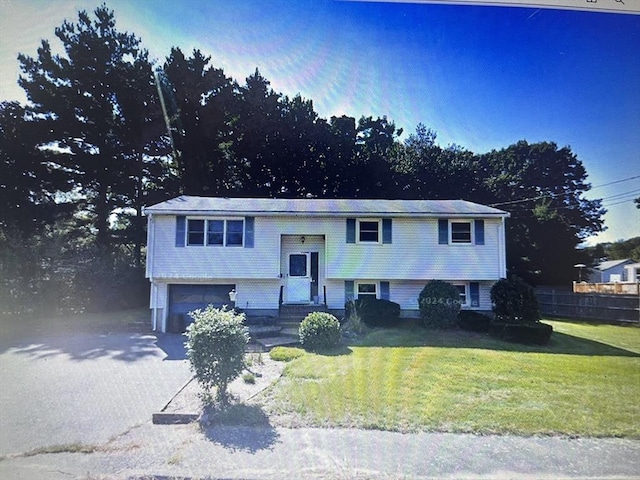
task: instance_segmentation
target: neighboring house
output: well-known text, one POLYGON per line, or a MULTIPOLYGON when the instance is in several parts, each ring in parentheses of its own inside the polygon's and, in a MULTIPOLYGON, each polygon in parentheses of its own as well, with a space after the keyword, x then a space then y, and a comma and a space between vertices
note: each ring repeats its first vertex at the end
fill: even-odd
POLYGON ((448 280, 459 288, 462 308, 491 311, 490 290, 495 281, 506 276, 505 243, 505 219, 510 215, 502 210, 461 200, 390 200, 217 198, 182 196, 144 209, 148 217, 147 276, 151 282, 150 304, 154 330, 166 331, 169 318, 208 305, 232 304, 231 299, 250 316, 277 315, 282 305, 295 304, 320 305, 339 315, 343 313, 346 299, 371 296, 398 302, 405 317, 418 315, 418 295, 430 279, 448 280))
POLYGON ((626 276, 625 281, 628 282, 636 282, 636 283, 640 282, 640 261, 635 263, 628 264, 624 266, 626 276))
POLYGON ((631 279, 627 276, 627 272, 625 268, 627 266, 636 263, 631 259, 624 259, 618 260, 605 261, 591 268, 591 273, 588 280, 592 283, 609 283, 618 282, 635 281, 635 277, 631 277, 631 279))

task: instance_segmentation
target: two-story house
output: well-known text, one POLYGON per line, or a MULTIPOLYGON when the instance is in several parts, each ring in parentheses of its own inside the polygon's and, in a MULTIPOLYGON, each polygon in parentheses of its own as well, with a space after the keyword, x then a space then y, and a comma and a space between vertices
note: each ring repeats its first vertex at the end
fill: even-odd
POLYGON ((434 279, 447 280, 458 287, 463 308, 489 311, 491 307, 489 292, 494 282, 506 275, 505 252, 505 219, 510 215, 502 210, 461 200, 270 199, 254 198, 218 198, 182 196, 144 209, 148 217, 147 276, 151 282, 150 304, 154 330, 166 331, 169 317, 208 305, 234 304, 249 315, 277 315, 280 307, 287 304, 319 304, 340 316, 344 312, 345 300, 367 296, 387 299, 400 304, 404 316, 418 315, 418 295, 428 281, 434 279))

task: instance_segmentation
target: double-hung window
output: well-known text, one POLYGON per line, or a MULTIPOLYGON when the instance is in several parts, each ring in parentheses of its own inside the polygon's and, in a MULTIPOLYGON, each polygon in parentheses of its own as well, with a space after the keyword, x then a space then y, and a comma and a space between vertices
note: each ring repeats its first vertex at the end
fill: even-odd
POLYGON ((450 225, 451 227, 451 243, 456 244, 472 244, 472 221, 456 221, 452 220, 450 225))
POLYGON ((187 238, 187 245, 204 245, 205 241, 204 235, 205 229, 205 225, 206 221, 201 219, 188 219, 187 238))
POLYGON ((224 232, 224 228, 225 220, 208 220, 207 235, 207 245, 214 245, 223 246, 225 236, 224 232))
POLYGON ((358 243, 380 243, 380 220, 358 220, 358 243))
POLYGON ((243 246, 244 220, 220 219, 187 219, 187 245, 192 246, 243 246))
POLYGON ((225 235, 225 246, 243 246, 243 236, 244 224, 242 220, 226 220, 225 223, 226 228, 225 235))

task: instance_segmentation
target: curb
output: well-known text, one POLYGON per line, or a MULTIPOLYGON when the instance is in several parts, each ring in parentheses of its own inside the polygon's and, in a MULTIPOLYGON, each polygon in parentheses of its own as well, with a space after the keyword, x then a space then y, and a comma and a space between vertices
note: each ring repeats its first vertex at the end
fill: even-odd
POLYGON ((193 375, 164 406, 160 412, 152 414, 152 423, 159 425, 166 425, 187 424, 198 420, 200 416, 199 414, 191 413, 170 413, 166 411, 169 406, 187 387, 195 378, 193 375))
POLYGON ((199 416, 198 414, 170 413, 161 412, 152 414, 152 423, 159 425, 167 425, 186 424, 191 423, 198 420, 199 416))

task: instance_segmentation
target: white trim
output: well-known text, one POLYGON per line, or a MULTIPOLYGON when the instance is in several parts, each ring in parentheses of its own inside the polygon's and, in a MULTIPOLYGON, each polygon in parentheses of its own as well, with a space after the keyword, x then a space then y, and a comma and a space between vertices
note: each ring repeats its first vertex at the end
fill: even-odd
POLYGON ((470 307, 471 305, 470 292, 470 282, 451 282, 451 284, 457 287, 462 286, 466 287, 465 288, 465 302, 460 304, 461 307, 470 307))
POLYGON ((155 222, 152 214, 149 214, 148 218, 147 231, 147 239, 146 272, 146 277, 153 280, 153 269, 155 254, 155 250, 154 246, 155 240, 155 222))
POLYGON ((449 237, 448 239, 449 245, 475 245, 475 222, 473 219, 463 218, 459 219, 449 219, 448 231, 449 237), (470 242, 453 242, 453 231, 452 224, 461 224, 464 223, 468 223, 470 226, 470 242))
POLYGON ((356 299, 360 298, 359 291, 359 286, 362 285, 374 285, 375 287, 375 296, 370 294, 363 294, 363 296, 369 296, 374 297, 379 300, 380 291, 380 287, 379 282, 375 281, 354 281, 354 294, 356 299))
POLYGON ((502 217, 501 219, 499 231, 498 236, 498 250, 499 266, 500 270, 501 278, 506 278, 507 275, 506 270, 506 224, 505 217, 502 217))
POLYGON ((243 248, 245 244, 245 216, 231 217, 187 216, 185 220, 185 247, 237 248, 243 248), (227 245, 227 226, 229 221, 237 221, 242 223, 242 244, 227 245), (204 221, 203 244, 193 244, 189 243, 189 222, 193 220, 200 220, 204 221), (210 221, 223 221, 223 244, 208 244, 208 226, 210 221))
POLYGON ((366 244, 373 245, 382 244, 382 218, 356 218, 356 244, 366 244), (360 235, 361 231, 360 226, 361 222, 373 223, 377 223, 378 227, 377 231, 378 237, 378 241, 372 241, 360 240, 360 235))

